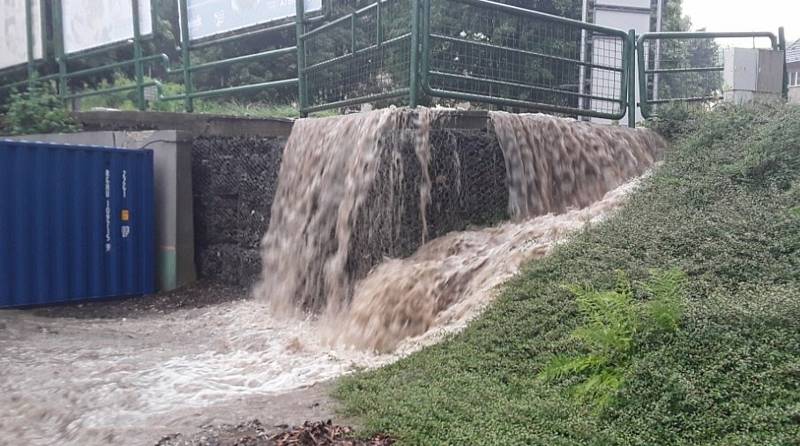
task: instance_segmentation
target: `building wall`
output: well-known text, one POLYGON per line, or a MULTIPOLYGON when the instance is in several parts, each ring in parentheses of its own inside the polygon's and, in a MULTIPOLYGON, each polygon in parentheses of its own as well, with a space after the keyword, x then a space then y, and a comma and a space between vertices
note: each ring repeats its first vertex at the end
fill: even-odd
POLYGON ((787 65, 787 69, 789 77, 789 103, 800 104, 800 62, 794 62, 787 65))

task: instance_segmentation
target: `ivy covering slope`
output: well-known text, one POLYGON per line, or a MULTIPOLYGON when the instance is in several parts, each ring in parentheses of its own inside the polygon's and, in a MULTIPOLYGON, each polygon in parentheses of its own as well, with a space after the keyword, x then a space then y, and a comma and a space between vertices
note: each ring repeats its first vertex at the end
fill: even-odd
MULTIPOLYGON (((548 258, 533 263, 507 285, 500 300, 463 333, 390 366, 343 379, 336 392, 348 414, 360 418, 367 432, 386 432, 408 445, 795 445, 800 444, 800 109, 787 107, 757 108, 723 107, 714 112, 683 116, 680 122, 664 126, 678 136, 663 166, 632 196, 627 206, 605 223, 579 234, 548 258), (558 380, 542 379, 552 362, 565 355, 587 353, 573 334, 586 320, 567 284, 613 291, 620 270, 626 272, 633 284, 646 282, 652 271, 683 271, 685 300, 677 330, 645 337, 626 361, 621 384, 601 410, 574 397, 574 388, 587 378, 563 373, 558 380)), ((646 299, 646 294, 632 286, 635 299, 646 299)))

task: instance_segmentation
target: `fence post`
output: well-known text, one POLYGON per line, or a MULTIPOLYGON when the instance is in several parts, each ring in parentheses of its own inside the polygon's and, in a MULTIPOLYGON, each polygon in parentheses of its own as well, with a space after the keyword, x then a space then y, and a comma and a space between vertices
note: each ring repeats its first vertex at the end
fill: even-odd
POLYGON ((61 0, 54 0, 54 7, 53 21, 54 25, 54 47, 56 60, 59 72, 58 79, 58 95, 66 105, 67 87, 66 77, 67 73, 66 58, 63 37, 63 14, 61 0))
POLYGON ((410 77, 409 104, 411 108, 416 108, 418 104, 418 96, 419 48, 420 18, 419 0, 412 0, 412 4, 411 19, 412 19, 410 65, 410 77))
POLYGON ((629 67, 627 74, 628 74, 628 124, 629 128, 635 128, 636 126, 636 72, 644 68, 639 66, 637 71, 636 30, 629 30, 628 43, 630 49, 627 62, 629 67))
POLYGON ((133 19, 133 28, 134 62, 136 85, 136 100, 137 106, 140 111, 146 110, 147 106, 144 93, 144 72, 142 62, 141 31, 140 29, 139 0, 131 0, 133 19))
POLYGON ((34 44, 33 40, 34 36, 33 25, 33 19, 32 0, 26 0, 25 4, 26 20, 27 44, 27 64, 28 86, 29 89, 33 87, 35 74, 34 55, 34 44))
POLYGON ((305 69, 306 56, 305 47, 305 39, 303 36, 305 32, 304 19, 305 9, 304 0, 296 0, 296 35, 298 82, 298 100, 300 116, 305 118, 307 115, 306 110, 308 106, 306 86, 305 69))
POLYGON ((788 100, 789 87, 788 66, 786 62, 786 56, 787 44, 785 35, 785 31, 784 27, 779 27, 779 50, 784 52, 783 63, 783 73, 782 92, 784 100, 788 100))
POLYGON ((188 11, 187 0, 179 0, 180 25, 181 37, 181 51, 182 67, 184 86, 184 107, 186 112, 193 113, 193 100, 191 96, 193 92, 193 82, 191 68, 190 39, 188 25, 188 11))

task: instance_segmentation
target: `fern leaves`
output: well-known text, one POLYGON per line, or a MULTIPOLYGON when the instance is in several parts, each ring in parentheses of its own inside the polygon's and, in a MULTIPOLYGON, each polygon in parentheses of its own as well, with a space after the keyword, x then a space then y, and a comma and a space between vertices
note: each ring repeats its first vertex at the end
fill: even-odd
POLYGON ((651 273, 651 279, 641 287, 650 298, 643 302, 636 299, 632 283, 626 274, 618 272, 615 289, 611 291, 597 291, 590 287, 572 286, 567 287, 576 298, 578 307, 585 322, 573 331, 572 336, 584 349, 584 353, 558 355, 539 372, 539 378, 545 381, 563 380, 575 376, 581 377, 582 381, 570 387, 572 396, 581 402, 591 404, 598 412, 613 402, 613 398, 624 383, 624 377, 640 347, 642 334, 648 332, 664 333, 678 331, 683 314, 687 280, 685 274, 678 269, 651 273))

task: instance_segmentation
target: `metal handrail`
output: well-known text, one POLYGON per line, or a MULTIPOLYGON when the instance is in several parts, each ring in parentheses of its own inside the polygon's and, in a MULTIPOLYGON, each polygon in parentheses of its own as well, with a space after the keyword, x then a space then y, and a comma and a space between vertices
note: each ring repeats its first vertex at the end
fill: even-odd
MULTIPOLYGON (((637 58, 639 62, 638 76, 642 115, 651 118, 653 105, 671 102, 696 102, 719 99, 717 95, 663 99, 648 99, 647 76, 676 73, 711 73, 723 71, 720 66, 656 68, 645 67, 644 47, 647 41, 661 39, 769 38, 773 49, 786 49, 785 37, 782 27, 777 35, 771 32, 674 32, 646 33, 638 37, 632 32, 589 23, 488 0, 449 0, 456 3, 486 10, 500 11, 511 15, 566 26, 582 33, 593 32, 619 40, 621 44, 620 66, 600 63, 524 48, 472 40, 431 32, 431 0, 411 0, 409 29, 400 35, 384 39, 383 9, 394 0, 375 0, 370 4, 335 18, 328 13, 306 16, 303 0, 296 0, 295 20, 259 26, 192 41, 188 29, 188 0, 178 0, 181 27, 180 66, 173 67, 166 54, 143 55, 143 42, 151 37, 141 35, 137 0, 130 0, 133 11, 133 39, 70 54, 64 50, 61 0, 53 0, 52 21, 42 19, 42 36, 46 22, 53 22, 53 51, 43 48, 43 54, 53 53, 58 72, 39 76, 37 68, 44 60, 35 58, 32 0, 26 0, 27 63, 0 70, 0 74, 8 74, 24 67, 27 73, 26 79, 1 85, 0 91, 32 86, 39 82, 57 81, 58 95, 63 101, 134 90, 137 108, 146 110, 145 89, 156 87, 159 101, 183 101, 186 112, 193 112, 195 99, 276 88, 297 87, 300 115, 324 110, 380 100, 405 98, 410 106, 416 106, 422 95, 610 119, 621 119, 627 114, 633 121, 636 102, 637 58), (580 70, 590 69, 617 73, 616 97, 606 97, 592 92, 518 82, 514 76, 504 78, 456 72, 433 68, 431 62, 431 39, 479 48, 500 50, 512 54, 575 66, 580 70), (309 104, 308 76, 380 50, 385 45, 410 46, 408 85, 393 85, 391 91, 375 92, 367 95, 326 99, 327 103, 309 104), (296 77, 197 91, 194 84, 194 74, 200 71, 281 57, 296 53, 297 63, 296 77), (196 64, 192 64, 192 50, 277 30, 290 30, 293 26, 296 34, 296 45, 196 64), (431 78, 446 78, 484 85, 492 85, 580 98, 579 107, 543 103, 512 97, 497 97, 475 92, 455 91, 432 87, 431 78), (350 23, 350 47, 345 54, 309 64, 306 44, 308 40, 350 23), (133 66, 134 84, 97 90, 69 92, 69 80, 133 66), (133 58, 70 72, 67 62, 131 45, 133 58), (182 75, 183 94, 165 95, 161 81, 144 78, 144 67, 158 64, 168 76, 182 75), (375 42, 361 48, 356 47, 357 19, 375 13, 375 42), (582 104, 584 99, 614 104, 613 112, 586 109, 582 104), (308 25, 325 21, 319 26, 308 25)), ((784 73, 784 96, 787 92, 788 76, 784 73)))

